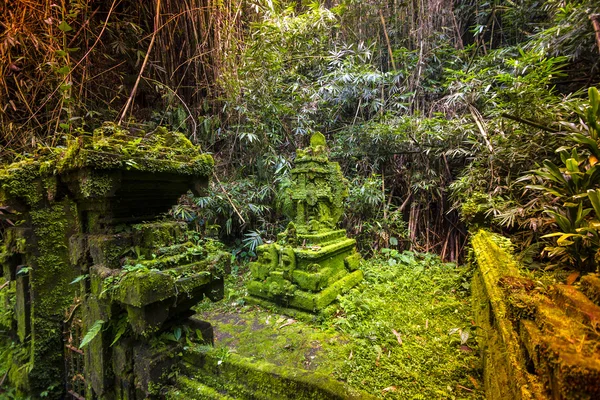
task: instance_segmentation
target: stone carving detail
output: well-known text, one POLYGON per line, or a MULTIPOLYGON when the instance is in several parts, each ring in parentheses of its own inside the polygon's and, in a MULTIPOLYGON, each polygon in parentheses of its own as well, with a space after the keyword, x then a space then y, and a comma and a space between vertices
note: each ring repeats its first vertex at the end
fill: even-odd
POLYGON ((250 265, 252 280, 248 285, 249 293, 255 298, 272 301, 282 305, 309 311, 319 311, 334 301, 337 295, 357 284, 364 277, 358 267, 360 256, 355 250, 356 241, 347 237, 345 230, 335 229, 343 213, 343 202, 347 194, 347 182, 341 172, 339 164, 328 160, 325 138, 320 132, 312 136, 309 148, 297 150, 295 168, 291 171, 292 183, 284 192, 284 211, 291 221, 285 231, 278 235, 277 243, 261 245, 257 250, 258 260, 250 265))

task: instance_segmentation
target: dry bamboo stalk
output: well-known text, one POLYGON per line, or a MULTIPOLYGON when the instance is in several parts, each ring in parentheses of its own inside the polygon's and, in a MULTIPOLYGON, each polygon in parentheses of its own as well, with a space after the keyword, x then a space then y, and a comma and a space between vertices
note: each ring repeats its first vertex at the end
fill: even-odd
POLYGON ((390 40, 387 31, 385 20, 383 14, 381 10, 379 10, 379 13, 381 20, 383 30, 386 41, 388 51, 389 55, 389 58, 393 69, 395 72, 396 68, 392 50, 390 40))
POLYGON ((596 39, 597 44, 600 52, 600 14, 593 14, 589 16, 589 17, 592 22, 594 28, 596 39))

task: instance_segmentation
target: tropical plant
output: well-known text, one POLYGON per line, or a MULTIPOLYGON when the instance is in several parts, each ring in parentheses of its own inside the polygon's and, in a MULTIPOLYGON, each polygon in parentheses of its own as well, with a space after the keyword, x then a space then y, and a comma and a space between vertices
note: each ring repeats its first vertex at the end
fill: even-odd
MULTIPOLYGON (((528 186, 526 188, 541 191, 548 199, 546 212, 560 230, 541 236, 545 238, 556 238, 555 244, 544 248, 550 258, 582 270, 595 270, 600 260, 600 165, 598 161, 600 154, 598 146, 600 135, 599 115, 600 97, 597 89, 592 87, 589 91, 589 105, 583 113, 579 124, 562 123, 568 129, 565 133, 566 138, 574 145, 570 152, 564 147, 558 149, 562 163, 560 167, 548 160, 544 161, 542 167, 532 172, 541 184, 528 186)), ((532 176, 527 176, 523 179, 532 179, 532 176)))

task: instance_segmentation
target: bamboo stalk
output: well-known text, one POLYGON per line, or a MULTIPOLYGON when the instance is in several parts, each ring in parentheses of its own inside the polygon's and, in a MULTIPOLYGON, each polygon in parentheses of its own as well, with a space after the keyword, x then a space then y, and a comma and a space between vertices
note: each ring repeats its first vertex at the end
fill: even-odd
POLYGON ((386 41, 389 57, 393 69, 395 72, 396 68, 395 63, 391 46, 390 40, 387 32, 386 23, 383 14, 381 10, 379 10, 379 13, 381 20, 383 30, 386 41))
POLYGON ((600 51, 600 14, 593 14, 589 16, 589 18, 592 22, 594 28, 596 40, 599 51, 600 51))

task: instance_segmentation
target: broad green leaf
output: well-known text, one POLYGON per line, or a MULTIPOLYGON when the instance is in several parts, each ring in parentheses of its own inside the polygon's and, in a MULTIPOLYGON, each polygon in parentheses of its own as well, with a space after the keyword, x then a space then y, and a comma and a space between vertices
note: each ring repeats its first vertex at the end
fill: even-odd
POLYGON ((58 26, 59 29, 63 32, 68 32, 72 30, 73 28, 65 21, 61 21, 61 22, 58 26))
POLYGON ((94 322, 94 323, 82 340, 81 344, 80 344, 79 348, 82 348, 88 344, 101 332, 103 325, 105 322, 102 320, 98 320, 94 322))
POLYGON ((580 207, 578 211, 577 218, 575 222, 575 227, 581 226, 585 218, 592 210, 591 208, 582 209, 582 204, 580 204, 580 207))
POLYGON ((129 325, 128 319, 125 316, 118 321, 116 329, 115 336, 110 346, 111 347, 119 340, 126 331, 129 325))
POLYGON ((556 232, 554 233, 548 234, 541 236, 541 238, 545 238, 558 237, 564 235, 564 233, 560 232, 556 232))
POLYGON ((567 183, 560 170, 555 164, 548 160, 545 160, 543 163, 547 170, 551 179, 558 183, 564 184, 566 185, 567 183))
POLYGON ((600 94, 597 89, 598 88, 592 87, 591 86, 588 90, 589 97, 590 101, 590 106, 594 114, 597 115, 600 103, 600 94))
POLYGON ((568 218, 554 211, 550 210, 546 211, 546 213, 552 216, 557 224, 563 232, 571 232, 574 230, 571 223, 568 218))
POLYGON ((57 71, 59 74, 66 75, 70 72, 70 70, 69 66, 65 65, 57 69, 57 71))
POLYGON ((567 174, 569 174, 576 188, 580 186, 581 178, 579 175, 582 175, 582 173, 579 169, 579 164, 576 159, 570 158, 569 157, 566 164, 567 174))
POLYGON ((587 191, 588 197, 593 207, 597 217, 600 217, 600 189, 590 189, 587 191))
POLYGON ((591 153, 597 157, 599 157, 600 153, 598 145, 596 141, 590 137, 587 136, 579 133, 577 133, 570 136, 568 137, 572 140, 576 142, 586 146, 591 153))
POLYGON ((530 189, 543 191, 549 194, 551 194, 559 198, 563 197, 563 194, 562 194, 554 189, 545 186, 539 185, 527 185, 526 188, 530 189))

